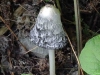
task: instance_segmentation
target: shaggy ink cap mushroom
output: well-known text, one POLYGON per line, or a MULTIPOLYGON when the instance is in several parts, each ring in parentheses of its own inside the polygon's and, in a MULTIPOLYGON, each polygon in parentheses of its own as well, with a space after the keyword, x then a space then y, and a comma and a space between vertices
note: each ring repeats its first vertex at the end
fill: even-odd
POLYGON ((50 49, 54 50, 55 49, 63 48, 66 44, 67 39, 66 38, 65 33, 62 26, 60 14, 59 10, 52 5, 48 4, 44 6, 40 11, 37 17, 35 25, 31 31, 30 32, 31 41, 33 41, 33 43, 43 48, 50 49))

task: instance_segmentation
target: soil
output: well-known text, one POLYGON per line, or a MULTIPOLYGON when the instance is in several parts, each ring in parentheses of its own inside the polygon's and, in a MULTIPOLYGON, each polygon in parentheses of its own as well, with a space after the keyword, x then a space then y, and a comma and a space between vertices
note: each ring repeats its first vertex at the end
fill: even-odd
MULTIPOLYGON (((30 30, 33 26, 35 24, 35 20, 39 11, 41 7, 48 3, 54 4, 55 2, 52 0, 49 3, 48 0, 7 0, 0 0, 0 17, 2 17, 5 22, 3 22, 0 18, 0 62, 0 75, 49 75, 49 63, 48 54, 45 58, 37 57, 33 52, 29 52, 25 54, 21 51, 21 47, 24 47, 25 52, 27 52, 27 49, 21 43, 19 39, 21 38, 19 37, 24 37, 24 38, 28 37, 30 30), (17 9, 20 8, 21 6, 24 10, 17 11, 16 14, 16 15, 20 17, 16 17, 14 14, 17 9), (25 14, 29 14, 29 16, 24 16, 25 14), (6 28, 7 24, 9 28, 6 28), (31 21, 29 24, 29 20, 31 21), (10 29, 12 30, 9 30, 10 29), (13 32, 15 33, 12 33, 13 32)), ((83 48, 87 40, 100 33, 100 12, 99 14, 100 8, 100 4, 99 0, 81 0, 80 3, 80 13, 81 17, 82 35, 82 42, 83 48)), ((56 75, 78 75, 74 73, 77 72, 77 64, 76 59, 73 53, 70 45, 68 41, 68 44, 62 49, 56 51, 56 58, 55 56, 56 62, 56 75)), ((59 0, 60 2, 61 8, 61 12, 62 22, 65 30, 68 34, 69 37, 76 52, 77 53, 76 37, 76 33, 74 13, 74 5, 73 0, 59 0)))

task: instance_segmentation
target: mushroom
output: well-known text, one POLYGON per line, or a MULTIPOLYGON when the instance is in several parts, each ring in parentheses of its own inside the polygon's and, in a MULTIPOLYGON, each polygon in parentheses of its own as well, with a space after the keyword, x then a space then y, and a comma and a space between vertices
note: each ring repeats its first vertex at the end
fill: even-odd
POLYGON ((50 75, 55 75, 55 50, 60 49, 58 48, 63 48, 66 44, 67 39, 66 38, 65 33, 62 26, 60 14, 59 10, 55 7, 52 5, 48 4, 44 6, 40 11, 37 17, 35 25, 31 31, 30 32, 30 37, 32 42, 37 45, 43 48, 45 48, 49 50, 49 57, 50 71, 50 75))

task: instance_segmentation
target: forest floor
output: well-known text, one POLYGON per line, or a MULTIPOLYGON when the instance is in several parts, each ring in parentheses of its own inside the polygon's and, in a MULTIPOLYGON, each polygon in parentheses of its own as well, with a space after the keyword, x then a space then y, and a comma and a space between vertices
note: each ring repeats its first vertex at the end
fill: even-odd
MULTIPOLYGON (((48 55, 44 58, 36 56, 33 52, 29 51, 27 51, 27 49, 20 40, 21 37, 25 38, 29 36, 29 33, 31 29, 34 25, 35 24, 35 20, 39 12, 40 8, 44 6, 47 2, 40 0, 0 0, 0 62, 0 75, 49 75, 49 62, 48 55)), ((80 3, 80 13, 81 17, 82 35, 82 42, 83 48, 87 40, 100 33, 100 12, 99 14, 100 8, 100 1, 98 0, 81 0, 80 3)), ((59 50, 56 51, 56 75, 77 75, 77 64, 76 59, 72 51, 70 44, 68 43, 63 49, 59 50)), ((76 37, 76 31, 74 9, 74 5, 73 0, 60 0, 61 9, 61 13, 62 21, 64 28, 68 35, 71 41, 76 53, 77 53, 77 47, 76 42, 77 44, 76 37)), ((53 0, 51 0, 50 4, 51 3, 54 4, 53 0)))

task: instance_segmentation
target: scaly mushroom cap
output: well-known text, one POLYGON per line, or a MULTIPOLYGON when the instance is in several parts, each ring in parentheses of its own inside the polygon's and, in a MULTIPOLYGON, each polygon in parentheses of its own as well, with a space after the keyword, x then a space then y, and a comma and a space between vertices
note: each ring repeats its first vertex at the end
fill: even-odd
POLYGON ((35 42, 33 43, 41 47, 48 49, 56 49, 63 48, 66 44, 66 40, 67 40, 65 36, 65 33, 62 26, 60 14, 59 10, 52 5, 51 5, 47 4, 49 5, 45 5, 40 11, 37 17, 36 23, 32 30, 30 32, 31 41, 35 42))

